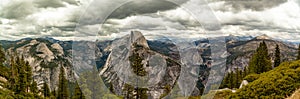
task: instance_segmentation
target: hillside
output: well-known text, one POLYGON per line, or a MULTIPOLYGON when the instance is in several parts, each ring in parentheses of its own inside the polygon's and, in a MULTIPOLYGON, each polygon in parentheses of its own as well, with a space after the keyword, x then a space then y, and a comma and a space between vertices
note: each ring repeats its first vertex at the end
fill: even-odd
POLYGON ((229 98, 236 99, 245 98, 243 99, 263 98, 267 98, 280 99, 285 98, 292 95, 296 89, 300 87, 300 61, 293 61, 291 62, 286 62, 282 63, 279 67, 277 67, 271 71, 260 74, 253 78, 253 79, 257 79, 255 80, 244 87, 240 89, 235 93, 229 96, 229 98))
MULTIPOLYGON (((111 63, 116 64, 120 64, 124 67, 122 71, 127 71, 132 68, 135 71, 132 76, 136 75, 149 76, 147 73, 157 74, 161 75, 166 74, 164 77, 152 78, 150 82, 155 82, 157 83, 147 89, 139 89, 143 92, 148 89, 148 95, 152 97, 162 97, 169 93, 169 89, 175 86, 175 82, 177 82, 180 71, 180 55, 176 44, 171 41, 161 40, 146 40, 141 33, 134 35, 129 35, 125 37, 107 41, 98 41, 94 42, 84 41, 61 41, 50 38, 28 38, 15 41, 0 41, 4 48, 7 56, 7 60, 3 65, 9 66, 9 56, 15 52, 19 56, 24 56, 26 61, 28 61, 33 70, 33 78, 38 84, 40 89, 45 81, 48 83, 51 91, 57 88, 60 68, 57 67, 63 66, 66 72, 67 80, 73 83, 77 80, 73 78, 79 75, 73 75, 72 69, 79 70, 89 69, 96 66, 100 71, 106 85, 108 86, 112 86, 111 90, 120 97, 126 92, 121 88, 127 85, 127 89, 133 88, 124 83, 121 84, 122 80, 115 77, 119 73, 127 73, 129 72, 114 71, 115 66, 112 66, 111 63), (121 48, 119 52, 125 52, 123 58, 130 61, 126 67, 123 63, 119 63, 122 56, 118 53, 112 53, 114 46, 119 48, 126 47, 131 50, 123 51, 121 48), (158 64, 162 65, 164 63, 147 63, 155 58, 160 58, 166 60, 167 64, 166 68, 161 68, 149 66, 149 64, 158 64), (152 71, 155 69, 165 69, 167 72, 162 72, 152 71), (119 42, 116 46, 111 45, 114 42, 119 42), (74 59, 79 61, 74 62, 74 59), (130 67, 129 65, 135 65, 130 67)), ((232 35, 226 38, 227 50, 229 54, 227 61, 227 70, 230 71, 234 70, 235 68, 242 69, 248 66, 249 60, 260 42, 264 41, 267 43, 269 51, 269 56, 273 59, 274 55, 275 45, 278 44, 281 51, 282 61, 294 60, 297 54, 296 55, 297 48, 289 44, 275 40, 265 35, 253 38, 251 37, 236 37, 232 35)), ((199 57, 195 60, 203 60, 202 64, 200 65, 199 74, 195 75, 194 78, 185 78, 188 79, 198 80, 192 83, 197 85, 194 89, 189 89, 185 92, 191 93, 194 96, 199 96, 205 87, 210 70, 211 56, 210 44, 208 39, 194 41, 201 58, 199 57)), ((7 80, 0 77, 0 87, 7 80)), ((195 73, 189 71, 190 75, 194 75, 195 73)), ((134 95, 134 92, 127 92, 130 94, 134 95)), ((219 79, 222 77, 215 77, 215 79, 219 79)), ((293 93, 294 89, 290 92, 293 93)))
POLYGON ((252 57, 253 53, 261 42, 265 41, 267 45, 269 53, 269 57, 270 57, 272 62, 274 61, 274 57, 276 44, 278 44, 280 49, 282 59, 280 60, 285 61, 295 60, 297 54, 295 54, 297 51, 297 47, 296 49, 294 45, 289 44, 279 41, 274 40, 266 35, 262 35, 254 38, 250 40, 243 41, 227 42, 227 50, 230 54, 230 55, 227 59, 227 66, 229 71, 235 70, 236 68, 241 69, 243 69, 248 66, 249 60, 252 57))

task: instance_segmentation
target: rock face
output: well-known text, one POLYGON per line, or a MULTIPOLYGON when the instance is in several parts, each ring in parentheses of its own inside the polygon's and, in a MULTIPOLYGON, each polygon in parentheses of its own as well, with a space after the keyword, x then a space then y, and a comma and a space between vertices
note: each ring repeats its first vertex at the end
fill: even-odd
MULTIPOLYGON (((113 91, 118 95, 123 95, 127 92, 125 86, 126 84, 135 87, 147 88, 147 93, 150 98, 158 98, 167 93, 169 88, 174 88, 175 82, 178 82, 178 78, 181 71, 180 57, 184 57, 178 53, 177 46, 170 41, 147 41, 141 33, 137 31, 132 31, 128 36, 111 41, 101 41, 93 42, 83 41, 77 42, 69 41, 62 41, 42 39, 27 39, 16 41, 1 41, 2 44, 6 44, 5 48, 8 55, 16 52, 20 57, 22 56, 29 62, 33 69, 34 80, 38 82, 41 87, 43 82, 47 82, 52 90, 57 88, 58 78, 60 66, 63 66, 66 72, 66 78, 70 81, 75 81, 72 71, 72 68, 76 69, 89 68, 93 68, 96 64, 98 68, 100 68, 99 74, 103 77, 106 84, 113 84, 113 91), (76 53, 72 53, 72 51, 77 49, 83 50, 83 52, 76 53), (83 60, 84 61, 73 62, 73 59, 83 60), (77 47, 71 45, 75 43, 79 43, 77 47), (137 72, 137 70, 141 70, 143 72, 137 72), (75 63, 74 67, 71 66, 75 63), (12 43, 13 47, 10 46, 12 43)), ((281 42, 273 40, 265 35, 250 39, 252 37, 236 37, 232 35, 227 38, 227 50, 230 55, 227 59, 228 72, 237 69, 242 69, 248 66, 249 60, 256 49, 260 42, 265 41, 269 49, 269 54, 272 60, 274 55, 276 44, 278 44, 281 50, 283 61, 288 60, 293 60, 297 54, 296 55, 297 48, 281 42)), ((187 89, 190 90, 194 90, 192 95, 198 95, 201 88, 205 88, 204 86, 208 79, 211 63, 211 52, 209 40, 201 40, 195 41, 197 48, 197 50, 201 56, 204 65, 200 66, 200 70, 198 76, 197 87, 199 89, 187 89)), ((186 53, 186 56, 190 56, 194 53, 186 53)), ((192 59, 200 60, 200 56, 192 59)), ((214 77, 214 79, 220 79, 223 77, 214 77)), ((196 75, 198 74, 192 72, 189 74, 196 75)), ((210 71, 213 72, 220 72, 218 71, 210 71)), ((136 91, 131 93, 136 94, 136 91)))
POLYGON ((137 31, 132 31, 130 35, 131 44, 132 43, 136 43, 136 44, 141 46, 145 48, 146 48, 150 49, 149 48, 148 44, 145 38, 142 34, 141 32, 137 31))
POLYGON ((32 68, 33 75, 33 79, 38 83, 38 87, 41 87, 44 82, 48 83, 49 87, 50 86, 51 90, 57 89, 60 70, 60 67, 63 66, 65 70, 66 75, 65 75, 68 80, 72 82, 75 82, 74 77, 72 72, 71 59, 71 58, 65 55, 64 54, 64 50, 60 45, 56 43, 54 44, 46 40, 40 39, 32 39, 28 40, 23 40, 14 44, 17 44, 7 50, 7 54, 9 55, 13 55, 15 54, 19 56, 17 57, 24 57, 25 61, 28 61, 30 65, 32 68))
POLYGON ((41 58, 46 59, 48 62, 52 60, 53 58, 54 60, 54 55, 52 51, 49 49, 45 43, 41 43, 37 45, 36 48, 37 56, 41 58))
MULTIPOLYGON (((147 89, 146 93, 150 99, 157 99, 165 93, 169 93, 168 90, 174 86, 177 79, 178 79, 180 71, 180 65, 178 62, 171 58, 151 50, 150 49, 146 40, 140 32, 134 31, 131 34, 113 42, 111 46, 112 50, 103 68, 101 69, 100 74, 104 79, 105 83, 111 83, 113 86, 113 91, 118 95, 123 95, 129 93, 133 94, 135 97, 136 92, 132 91, 128 91, 125 87, 125 85, 130 85, 135 88, 145 88, 147 89)), ((129 97, 124 97, 127 98, 129 97)))
POLYGON ((50 46, 55 49, 57 52, 58 56, 60 56, 64 55, 64 53, 63 48, 57 43, 55 43, 50 46))
POLYGON ((243 87, 247 85, 248 85, 248 81, 247 80, 243 80, 242 83, 241 83, 239 88, 241 89, 243 87))

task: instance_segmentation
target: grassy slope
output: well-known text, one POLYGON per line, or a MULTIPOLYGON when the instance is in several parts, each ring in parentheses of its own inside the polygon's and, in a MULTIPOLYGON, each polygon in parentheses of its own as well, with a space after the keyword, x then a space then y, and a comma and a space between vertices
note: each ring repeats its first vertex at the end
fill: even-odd
POLYGON ((229 98, 235 98, 233 99, 244 98, 286 98, 287 96, 291 96, 291 94, 293 94, 296 89, 300 87, 300 61, 294 61, 292 62, 285 62, 283 63, 278 67, 268 72, 262 74, 261 73, 259 78, 250 83, 246 86, 241 89, 238 90, 237 93, 231 95, 229 98))

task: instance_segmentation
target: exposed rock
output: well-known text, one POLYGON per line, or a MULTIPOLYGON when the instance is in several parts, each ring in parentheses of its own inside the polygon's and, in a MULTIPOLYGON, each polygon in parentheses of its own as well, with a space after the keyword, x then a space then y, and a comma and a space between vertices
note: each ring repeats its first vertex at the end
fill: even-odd
POLYGON ((130 35, 130 37, 131 43, 132 43, 136 42, 138 46, 139 45, 145 47, 143 48, 148 48, 149 50, 149 47, 147 41, 144 36, 143 36, 141 32, 137 31, 132 31, 130 35))
POLYGON ((300 89, 299 89, 295 91, 290 97, 286 98, 287 99, 300 99, 300 89))
POLYGON ((241 89, 243 87, 247 85, 248 85, 248 81, 247 80, 243 80, 242 83, 241 83, 239 88, 241 89))
MULTIPOLYGON (((33 75, 33 79, 38 83, 38 87, 41 88, 44 82, 48 83, 48 84, 51 89, 52 90, 57 88, 59 76, 60 68, 58 67, 62 66, 65 67, 66 77, 69 81, 73 82, 75 81, 73 76, 71 62, 71 58, 67 57, 62 57, 64 50, 58 43, 52 44, 48 42, 43 40, 34 39, 30 41, 24 41, 18 42, 17 41, 16 46, 12 47, 7 50, 7 55, 18 55, 18 57, 24 57, 24 60, 27 61, 32 68, 33 75), (52 46, 47 46, 50 45, 52 46)), ((8 61, 10 60, 8 57, 8 61)))
POLYGON ((37 55, 38 56, 41 58, 46 59, 49 63, 53 58, 54 60, 54 55, 52 51, 50 50, 49 49, 45 43, 39 43, 41 44, 37 45, 36 49, 37 55))
MULTIPOLYGON (((131 34, 124 37, 113 42, 112 46, 111 44, 112 51, 108 57, 107 61, 106 61, 105 65, 100 72, 100 74, 104 79, 106 83, 112 83, 114 90, 117 95, 124 95, 127 90, 123 90, 124 88, 124 84, 128 84, 136 87, 143 88, 147 88, 148 96, 152 99, 158 99, 163 93, 167 93, 165 86, 169 86, 172 88, 175 84, 180 72, 180 66, 178 62, 171 58, 150 50, 146 40, 140 32, 134 31, 136 32, 131 32, 131 34), (141 69, 137 74, 134 70, 133 64, 142 64, 142 67, 138 67, 137 69, 141 69), (134 63, 139 60, 129 61, 132 59, 137 59, 135 58, 141 59, 140 63, 134 63), (141 74, 141 72, 145 72, 141 74), (142 74, 147 73, 144 75, 142 74)), ((135 94, 137 93, 132 93, 135 94)))
POLYGON ((32 45, 30 46, 37 44, 38 43, 37 40, 34 40, 30 41, 31 42, 27 45, 32 45))
POLYGON ((254 39, 259 39, 264 40, 271 39, 271 37, 270 37, 265 34, 264 35, 258 36, 254 39))
POLYGON ((50 46, 55 49, 58 53, 58 56, 62 56, 64 53, 63 48, 57 43, 55 43, 50 46))
POLYGON ((7 81, 7 79, 3 77, 0 76, 0 89, 2 89, 4 85, 4 83, 8 82, 7 81))

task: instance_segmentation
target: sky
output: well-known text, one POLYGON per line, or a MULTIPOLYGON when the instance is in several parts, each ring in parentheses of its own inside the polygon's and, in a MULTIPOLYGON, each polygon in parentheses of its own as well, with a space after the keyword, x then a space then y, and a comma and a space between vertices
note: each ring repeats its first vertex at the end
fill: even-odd
POLYGON ((257 36, 265 34, 273 38, 293 42, 300 42, 300 0, 204 0, 172 0, 168 1, 160 0, 134 0, 131 2, 124 2, 128 0, 0 0, 0 40, 16 40, 24 38, 51 37, 61 40, 94 40, 98 39, 103 40, 112 39, 124 36, 134 30, 140 31, 145 35, 147 39, 157 39, 162 36, 177 38, 193 39, 231 35, 242 36, 257 36), (206 27, 210 20, 217 20, 212 23, 220 26, 214 26, 206 27), (200 16, 192 12, 194 12, 204 13, 200 16))

